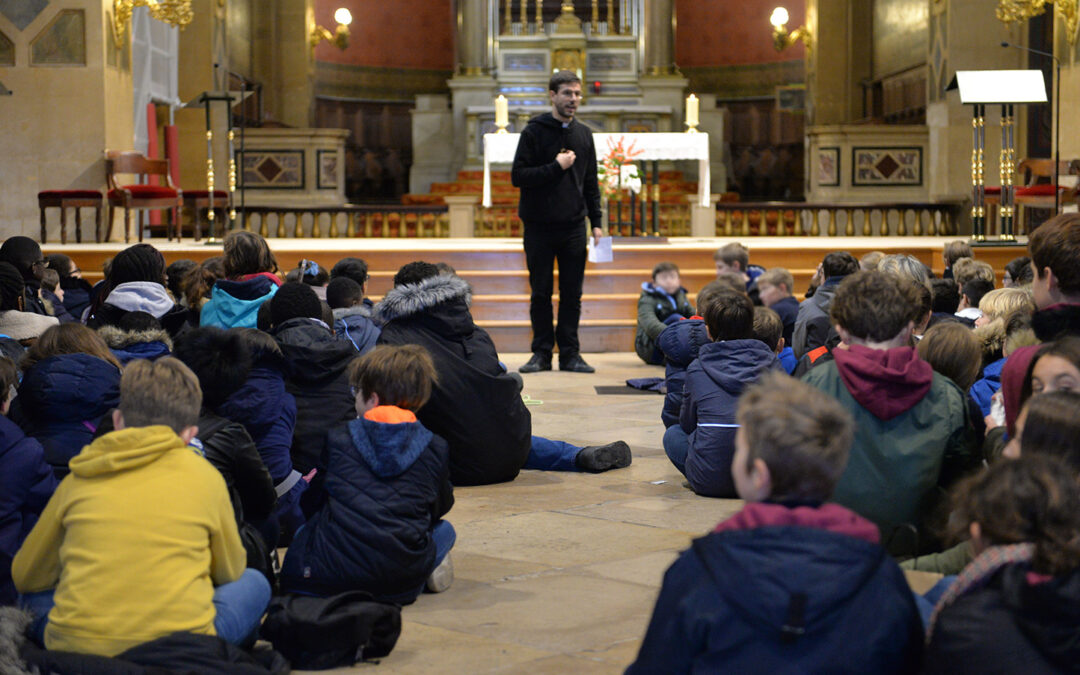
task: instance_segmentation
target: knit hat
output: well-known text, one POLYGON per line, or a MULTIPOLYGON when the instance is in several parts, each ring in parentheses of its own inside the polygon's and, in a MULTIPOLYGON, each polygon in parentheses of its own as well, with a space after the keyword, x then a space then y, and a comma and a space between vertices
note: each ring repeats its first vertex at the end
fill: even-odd
POLYGON ((25 289, 25 282, 22 276, 15 266, 8 262, 0 262, 0 311, 15 310, 19 309, 18 300, 23 296, 25 289))
POLYGON ((272 325, 279 326, 287 320, 299 317, 318 319, 322 317, 321 302, 313 289, 308 285, 297 282, 289 282, 282 285, 270 301, 270 316, 272 325))
POLYGON ((113 259, 108 278, 113 289, 123 283, 136 282, 150 282, 161 284, 165 283, 165 261, 163 256, 156 248, 149 244, 137 244, 120 251, 113 259))

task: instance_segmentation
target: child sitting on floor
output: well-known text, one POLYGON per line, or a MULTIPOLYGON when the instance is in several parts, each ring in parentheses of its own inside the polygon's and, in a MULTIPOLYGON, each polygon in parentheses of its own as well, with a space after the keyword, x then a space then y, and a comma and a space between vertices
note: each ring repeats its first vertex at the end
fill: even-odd
POLYGON ((845 663, 862 672, 887 673, 914 672, 918 667, 922 641, 921 625, 910 589, 897 565, 881 548, 875 525, 837 504, 825 503, 844 470, 853 437, 853 419, 837 402, 782 374, 769 374, 745 393, 739 401, 732 471, 739 496, 747 502, 741 511, 692 544, 667 571, 650 624, 636 661, 626 673, 753 672, 828 672, 845 663))
POLYGON ((245 554, 223 478, 188 443, 195 437, 202 395, 195 375, 176 358, 166 357, 156 361, 136 360, 125 369, 120 386, 120 406, 112 415, 115 430, 95 440, 70 461, 71 474, 63 480, 14 559, 11 573, 25 607, 37 616, 30 632, 49 649, 113 656, 135 646, 181 631, 220 637, 236 645, 251 639, 270 600, 270 587, 264 576, 245 568, 245 554))
POLYGON ((333 329, 338 338, 350 341, 362 356, 375 347, 380 331, 371 318, 372 312, 370 305, 364 302, 364 287, 351 278, 344 276, 340 276, 330 281, 326 289, 326 301, 333 313, 333 329))
POLYGON ((729 286, 723 281, 713 281, 703 287, 699 292, 696 299, 697 314, 666 328, 661 334, 658 344, 664 356, 665 368, 665 399, 661 415, 665 428, 678 424, 687 367, 697 358, 701 346, 711 342, 703 319, 704 309, 719 291, 729 286))
POLYGON ((661 262, 654 267, 652 274, 652 282, 642 282, 642 291, 638 301, 637 318, 637 330, 635 340, 635 352, 646 363, 654 365, 663 365, 663 354, 658 347, 657 340, 666 327, 683 318, 687 318, 694 314, 694 309, 687 300, 686 289, 682 287, 678 266, 670 262, 661 262))
POLYGON ((327 595, 353 590, 369 591, 378 601, 411 604, 425 587, 437 593, 448 588, 453 576, 449 553, 456 537, 452 526, 442 518, 453 506, 447 444, 418 421, 415 414, 428 400, 437 371, 426 349, 413 345, 380 347, 352 362, 349 379, 355 393, 357 419, 332 431, 327 439, 328 459, 325 481, 326 501, 295 536, 282 565, 282 586, 284 590, 327 595))
POLYGON ((775 352, 784 369, 788 374, 792 373, 798 364, 791 347, 787 345, 785 339, 782 335, 784 328, 783 322, 779 314, 771 308, 756 305, 754 309, 753 328, 755 337, 775 352))

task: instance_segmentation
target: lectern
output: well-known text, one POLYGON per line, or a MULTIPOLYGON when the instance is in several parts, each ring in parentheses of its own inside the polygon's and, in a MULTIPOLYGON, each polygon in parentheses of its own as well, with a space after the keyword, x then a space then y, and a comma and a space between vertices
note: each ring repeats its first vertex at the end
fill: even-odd
POLYGON ((1001 123, 1002 145, 999 160, 999 172, 1001 184, 1000 208, 1001 242, 1014 242, 1015 191, 1014 180, 1016 166, 1014 124, 1014 108, 1015 104, 1046 103, 1048 99, 1042 72, 1038 70, 989 70, 985 71, 958 71, 946 90, 959 89, 961 104, 973 105, 973 141, 972 164, 973 197, 972 214, 974 243, 986 243, 985 163, 985 114, 987 105, 1001 105, 1001 123))

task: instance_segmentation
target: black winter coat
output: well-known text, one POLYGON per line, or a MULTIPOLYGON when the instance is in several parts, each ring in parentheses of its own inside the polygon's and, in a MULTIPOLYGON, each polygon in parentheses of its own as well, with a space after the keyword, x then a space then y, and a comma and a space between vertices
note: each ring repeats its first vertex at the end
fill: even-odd
POLYGON ((312 468, 325 468, 326 437, 329 430, 355 417, 355 401, 348 382, 347 367, 358 354, 351 342, 338 339, 324 324, 305 318, 295 318, 284 322, 273 330, 287 364, 286 389, 296 400, 296 423, 293 431, 292 450, 293 468, 303 474, 308 474, 312 468))
POLYGON ((368 592, 381 601, 419 590, 435 567, 435 548, 430 532, 454 502, 449 478, 447 444, 418 422, 390 424, 359 418, 333 430, 328 437, 328 464, 325 483, 326 502, 296 535, 289 548, 282 567, 282 588, 327 596, 356 589, 368 592))
POLYGON ((203 409, 198 423, 199 431, 197 437, 202 444, 205 457, 222 475, 226 483, 238 522, 261 522, 269 516, 276 503, 276 494, 273 481, 260 456, 255 444, 243 426, 203 409))
POLYGON ((1011 564, 994 574, 985 586, 965 593, 939 614, 927 651, 924 673, 1022 673, 1029 674, 1073 672, 1080 668, 1080 570, 1033 586, 1027 580, 1027 567, 1011 564))
POLYGON ((593 227, 602 227, 596 152, 591 130, 576 119, 566 128, 548 112, 531 119, 521 134, 511 172, 513 186, 520 188, 519 215, 526 227, 567 228, 578 225, 587 214, 593 227), (574 150, 576 157, 574 164, 564 171, 555 158, 564 149, 574 150))
POLYGON ((664 354, 666 367, 665 378, 666 393, 661 418, 666 428, 678 424, 683 398, 683 391, 686 378, 686 369, 697 357, 701 347, 712 342, 709 338, 703 319, 686 319, 666 328, 658 339, 658 346, 664 354))
POLYGON ((449 446, 451 480, 455 486, 490 484, 513 480, 524 465, 531 447, 531 416, 521 399, 519 383, 504 371, 490 336, 474 324, 469 308, 471 297, 469 285, 457 276, 440 276, 427 279, 418 284, 397 287, 388 292, 375 311, 383 326, 378 343, 396 345, 413 344, 425 347, 434 359, 438 378, 430 399, 418 413, 419 420, 430 430, 446 440, 449 446))

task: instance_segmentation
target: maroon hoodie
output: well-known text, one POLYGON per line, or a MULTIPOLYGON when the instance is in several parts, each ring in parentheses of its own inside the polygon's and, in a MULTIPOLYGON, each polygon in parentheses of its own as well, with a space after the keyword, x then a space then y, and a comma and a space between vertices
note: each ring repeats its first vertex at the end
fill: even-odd
POLYGON ((926 396, 931 387, 933 379, 933 369, 928 363, 920 359, 913 347, 899 347, 885 350, 873 349, 859 345, 852 345, 845 348, 837 348, 832 352, 840 378, 854 399, 864 408, 883 421, 888 421, 910 410, 926 396))
POLYGON ((809 506, 788 507, 782 504, 762 502, 747 502, 741 511, 716 526, 714 532, 720 532, 736 530, 749 530, 764 527, 797 526, 824 530, 849 536, 875 544, 879 543, 880 535, 878 527, 871 522, 842 506, 832 503, 826 503, 817 507, 809 506))
POLYGON ((1038 344, 1018 348, 1011 353, 1002 369, 1001 376, 1001 390, 1003 397, 1007 430, 1010 438, 1015 437, 1015 423, 1022 406, 1021 397, 1024 383, 1031 364, 1040 348, 1038 344))

